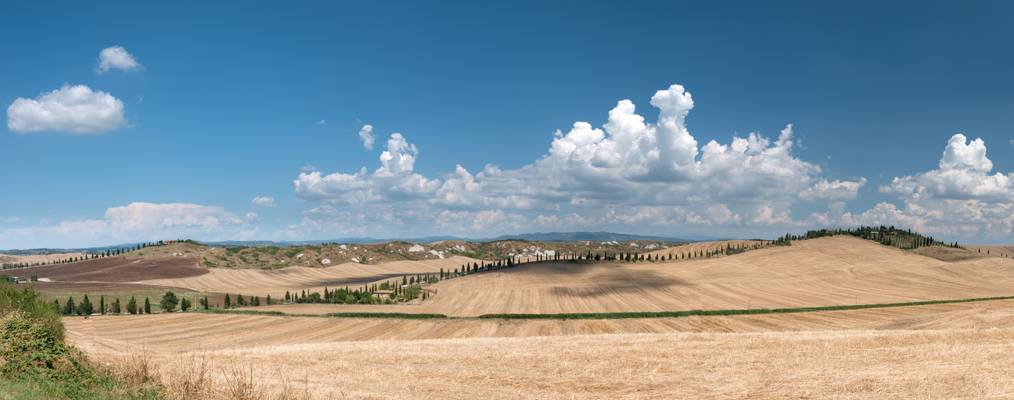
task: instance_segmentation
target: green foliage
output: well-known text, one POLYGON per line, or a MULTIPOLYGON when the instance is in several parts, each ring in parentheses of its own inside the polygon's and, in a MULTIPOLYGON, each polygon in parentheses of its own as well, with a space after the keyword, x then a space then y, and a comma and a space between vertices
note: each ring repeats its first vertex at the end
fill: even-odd
POLYGON ((910 250, 930 246, 946 246, 956 248, 960 247, 957 242, 951 243, 945 243, 937 240, 930 236, 926 236, 908 229, 902 229, 891 226, 882 226, 861 226, 853 228, 843 229, 844 228, 811 230, 802 235, 787 234, 777 239, 774 243, 778 245, 790 245, 792 240, 801 240, 840 235, 848 235, 875 241, 883 245, 910 250))
MULTIPOLYGON (((0 284, 0 399, 81 399, 107 400, 122 399, 160 399, 162 394, 150 387, 140 387, 124 386, 107 375, 91 369, 78 352, 64 342, 63 327, 54 304, 45 302, 31 289, 18 290, 6 284, 0 284)), ((81 303, 90 303, 84 299, 81 303)))
POLYGON ((151 305, 148 297, 145 297, 144 306, 143 310, 145 314, 151 314, 151 305))
POLYGON ((407 319, 441 319, 448 318, 446 315, 442 314, 410 313, 381 313, 359 312, 342 312, 338 313, 329 313, 324 315, 328 317, 343 318, 384 318, 407 319))
POLYGON ((0 360, 4 360, 0 368, 0 374, 7 376, 24 374, 33 372, 39 369, 56 369, 61 364, 69 362, 66 358, 70 351, 62 342, 62 332, 54 332, 47 328, 43 322, 34 318, 24 311, 16 310, 5 315, 0 325, 0 360))
POLYGON ((94 310, 93 306, 88 297, 86 293, 77 309, 77 314, 79 315, 88 316, 93 314, 94 310))
POLYGON ((163 296, 160 302, 160 306, 163 312, 174 312, 179 302, 179 300, 175 294, 171 291, 167 291, 163 296))
POLYGON ((137 314, 138 312, 136 297, 132 296, 128 302, 126 307, 126 311, 130 314, 137 314))
POLYGON ((0 318, 16 310, 22 312, 29 318, 36 321, 44 327, 47 334, 59 340, 63 341, 63 325, 56 307, 50 303, 45 303, 38 293, 30 288, 19 289, 6 283, 0 283, 0 318))
POLYGON ((190 300, 186 298, 182 298, 180 301, 180 309, 182 312, 186 312, 191 308, 191 304, 190 300))

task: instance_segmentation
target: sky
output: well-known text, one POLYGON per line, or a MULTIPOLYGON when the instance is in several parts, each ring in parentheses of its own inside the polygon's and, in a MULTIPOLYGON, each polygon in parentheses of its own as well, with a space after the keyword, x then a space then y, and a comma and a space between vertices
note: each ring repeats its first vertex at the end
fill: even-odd
POLYGON ((12 1, 0 16, 0 104, 5 110, 0 130, 0 248, 77 247, 177 238, 205 240, 319 240, 351 237, 408 238, 437 235, 485 238, 508 233, 601 230, 682 237, 771 237, 812 228, 880 224, 912 228, 945 240, 978 243, 1014 243, 1014 51, 1013 2, 579 2, 557 1, 467 2, 176 2, 165 4, 12 1))

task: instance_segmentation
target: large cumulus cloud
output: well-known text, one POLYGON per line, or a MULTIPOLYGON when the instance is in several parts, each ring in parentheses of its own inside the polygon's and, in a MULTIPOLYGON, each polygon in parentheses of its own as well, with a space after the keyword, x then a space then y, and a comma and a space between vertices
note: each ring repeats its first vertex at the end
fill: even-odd
POLYGON ((844 213, 841 220, 846 223, 889 224, 913 227, 920 230, 950 237, 975 238, 1010 239, 1014 234, 1014 173, 993 172, 993 163, 987 156, 987 147, 982 139, 969 140, 965 135, 958 133, 949 138, 936 169, 913 175, 896 177, 889 183, 880 187, 879 192, 897 197, 901 206, 886 202, 880 203, 871 209, 857 214, 844 213))
MULTIPOLYGON (((773 139, 757 133, 732 138, 728 143, 710 141, 701 146, 685 123, 694 105, 692 94, 677 84, 656 92, 649 102, 658 112, 654 123, 648 121, 630 100, 621 100, 608 112, 606 122, 600 127, 584 121, 575 122, 569 130, 555 132, 545 154, 530 163, 516 169, 504 169, 492 164, 474 172, 459 165, 451 172, 429 178, 414 169, 420 150, 399 133, 391 134, 374 170, 363 167, 357 171, 325 173, 314 171, 301 172, 293 182, 296 197, 342 210, 336 213, 306 212, 301 226, 338 232, 354 232, 358 225, 383 218, 399 229, 424 231, 438 226, 453 233, 474 234, 477 228, 502 232, 523 225, 538 229, 565 226, 575 228, 669 224, 744 226, 793 224, 788 213, 804 191, 811 189, 822 173, 820 167, 792 155, 795 142, 792 125, 788 125, 773 139)), ((842 200, 853 195, 863 183, 824 182, 830 194, 808 196, 809 201, 842 200)))

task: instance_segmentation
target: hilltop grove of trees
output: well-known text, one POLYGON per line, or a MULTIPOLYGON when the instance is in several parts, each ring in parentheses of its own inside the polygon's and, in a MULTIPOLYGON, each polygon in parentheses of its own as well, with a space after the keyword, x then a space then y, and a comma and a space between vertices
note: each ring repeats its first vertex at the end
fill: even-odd
POLYGON ((810 230, 801 235, 786 234, 775 240, 775 245, 790 245, 792 241, 843 235, 847 235, 874 241, 886 246, 891 246, 908 250, 931 246, 942 246, 956 248, 962 248, 957 242, 948 243, 940 241, 932 237, 915 232, 910 229, 900 229, 893 226, 862 226, 851 228, 845 228, 810 230))

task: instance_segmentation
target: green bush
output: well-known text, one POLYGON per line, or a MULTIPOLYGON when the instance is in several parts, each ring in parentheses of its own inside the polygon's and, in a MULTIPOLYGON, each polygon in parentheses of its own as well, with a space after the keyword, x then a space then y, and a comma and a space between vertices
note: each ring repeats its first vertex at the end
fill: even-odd
POLYGON ((18 289, 8 284, 0 283, 0 319, 15 311, 21 311, 28 318, 37 321, 45 330, 47 334, 59 341, 63 341, 63 325, 56 307, 51 303, 44 302, 37 292, 30 288, 18 289))

